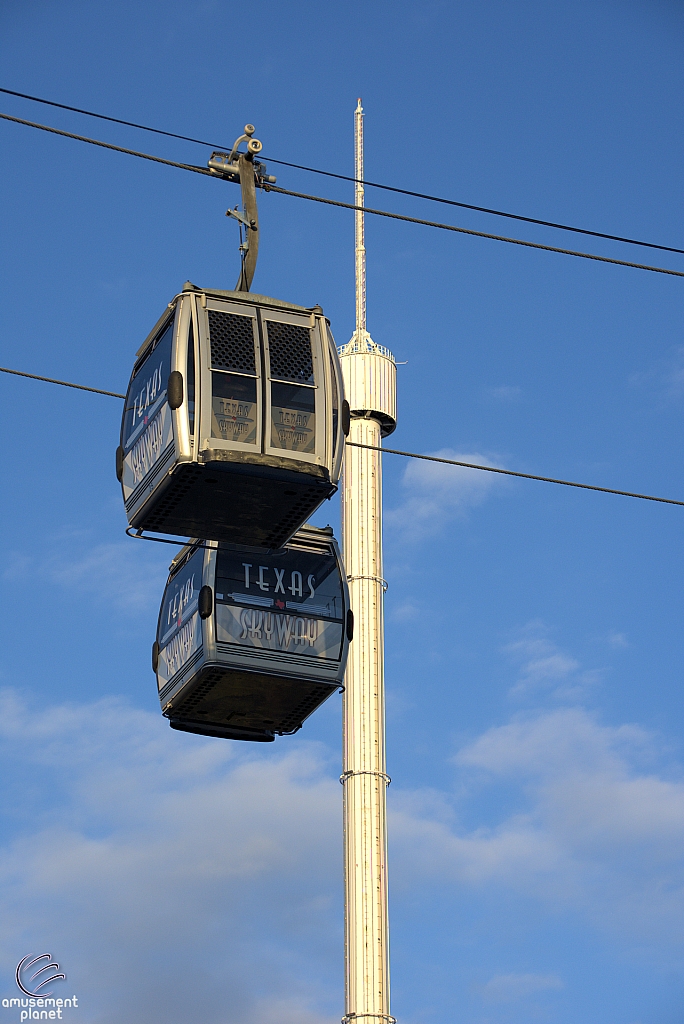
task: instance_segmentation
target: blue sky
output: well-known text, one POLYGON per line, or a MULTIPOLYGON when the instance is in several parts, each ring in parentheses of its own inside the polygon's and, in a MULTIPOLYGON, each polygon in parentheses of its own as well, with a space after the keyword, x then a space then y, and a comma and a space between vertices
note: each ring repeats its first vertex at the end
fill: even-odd
MULTIPOLYGON (((388 748, 393 1012, 402 1024, 577 1024, 676 1024, 684 999, 684 731, 681 714, 682 510, 675 507, 385 457, 388 748)), ((160 715, 149 655, 168 562, 167 550, 129 540, 113 465, 121 411, 117 400, 2 375, 0 412, 6 443, 2 505, 3 659, 0 668, 0 996, 13 994, 13 968, 23 955, 50 950, 65 968, 84 1024, 205 1021, 209 1024, 333 1024, 342 1014, 340 698, 330 699, 297 736, 260 748, 172 733, 160 715)), ((265 2, 252 7, 215 0, 94 4, 5 0, 0 9, 2 86, 228 145, 251 120, 268 156, 352 174, 353 110, 360 95, 366 112, 366 172, 370 179, 473 203, 684 248, 681 178, 684 8, 667 0, 495 0, 357 5, 265 2)), ((397 447, 684 500, 680 436, 684 389, 681 280, 368 217, 368 326, 399 359, 397 447)), ((2 365, 124 391, 134 353, 182 282, 231 288, 237 276, 236 229, 223 215, 239 199, 236 187, 2 122, 2 365)), ((325 310, 340 344, 353 330, 353 219, 351 213, 272 194, 260 197, 262 236, 255 290, 325 310)), ((684 271, 684 258, 499 219, 368 189, 367 204, 418 216, 684 271)), ((173 159, 204 164, 211 150, 4 96, 2 111, 173 159)), ((272 165, 283 187, 351 201, 351 185, 272 165)), ((315 521, 339 524, 335 500, 315 521)))

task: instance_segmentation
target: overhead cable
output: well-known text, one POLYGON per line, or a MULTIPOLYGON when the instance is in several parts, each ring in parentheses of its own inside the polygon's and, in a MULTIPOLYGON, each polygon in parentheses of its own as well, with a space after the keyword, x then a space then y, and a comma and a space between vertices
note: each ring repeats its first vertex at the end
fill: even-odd
POLYGON ((0 372, 4 372, 10 374, 55 384, 94 393, 113 397, 121 399, 125 399, 125 395, 101 389, 95 388, 38 375, 3 367, 0 367, 0 372))
POLYGON ((264 157, 269 162, 315 173, 399 194, 500 217, 614 241, 680 254, 684 254, 684 249, 678 248, 597 231, 498 210, 400 188, 336 173, 317 169, 276 159, 268 155, 264 157))
MULTIPOLYGON (((456 460, 370 445, 357 442, 346 441, 346 446, 361 448, 426 461, 450 465, 509 476, 551 483, 612 494, 676 505, 684 506, 684 501, 615 489, 515 471, 456 460)), ((125 399, 125 395, 104 390, 6 368, 0 366, 0 371, 16 375, 121 399, 125 399)))
MULTIPOLYGON (((511 213, 401 188, 281 160, 269 156, 267 159, 272 163, 293 168, 395 193, 501 217, 591 236, 680 254, 684 254, 684 249, 668 246, 545 220, 511 213)), ((94 112, 0 87, 0 92, 47 105, 172 138, 214 148, 226 148, 222 144, 214 143, 94 112)))
POLYGON ((142 530, 137 530, 133 533, 134 528, 130 526, 124 532, 133 539, 138 539, 146 541, 175 545, 180 547, 191 546, 201 549, 208 549, 211 545, 204 543, 195 543, 191 540, 177 540, 169 538, 165 538, 145 536, 142 530))
POLYGON ((265 185, 264 189, 282 194, 365 213, 483 238, 519 245, 527 247, 637 269, 680 277, 684 277, 684 272, 605 257, 599 255, 536 243, 511 237, 492 234, 465 228, 375 209, 284 189, 275 185, 265 185))
POLYGON ((206 175, 215 179, 216 175, 207 168, 181 163, 97 140, 23 119, 0 113, 0 118, 27 126, 46 131, 53 134, 95 145, 102 148, 134 156, 154 162, 206 175))
POLYGON ((0 92, 25 99, 107 121, 157 134, 214 148, 225 148, 222 144, 212 143, 148 126, 79 108, 0 87, 0 92))
MULTIPOLYGON (((625 267, 680 277, 684 277, 684 272, 626 261, 532 242, 478 231, 461 227, 352 204, 326 198, 284 189, 275 185, 263 185, 264 191, 273 191, 281 194, 351 210, 439 229, 518 245, 530 248, 567 255, 625 267)), ((96 140, 23 119, 0 113, 0 118, 13 122, 100 147, 169 166, 216 178, 215 174, 207 168, 174 161, 96 140)))
POLYGON ((592 485, 514 471, 435 456, 431 456, 399 450, 347 441, 345 445, 361 448, 432 462, 445 464, 504 475, 574 487, 646 500, 684 506, 684 501, 676 500, 592 485))

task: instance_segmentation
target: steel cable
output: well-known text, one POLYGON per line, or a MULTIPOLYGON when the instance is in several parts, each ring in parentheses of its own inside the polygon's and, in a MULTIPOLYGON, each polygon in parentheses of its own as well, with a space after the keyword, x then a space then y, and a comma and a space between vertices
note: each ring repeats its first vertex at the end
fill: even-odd
POLYGON ((571 481, 509 470, 440 457, 426 455, 347 441, 345 445, 401 456, 499 474, 595 491, 676 505, 684 506, 684 501, 653 496, 649 495, 571 481))
MULTIPOLYGON (((684 249, 664 245, 582 228, 561 223, 520 215, 401 188, 281 160, 271 157, 264 157, 272 163, 304 171, 412 197, 519 221, 586 235, 680 254, 684 254, 684 249)), ((214 143, 94 112, 0 87, 0 92, 39 103, 172 138, 217 149, 226 148, 223 144, 214 143)))
POLYGON ((207 168, 200 167, 170 160, 90 138, 2 113, 0 113, 2 119, 49 132, 61 136, 90 144, 106 149, 134 156, 154 162, 206 175, 213 178, 218 177, 207 168))
POLYGON ((125 399, 125 395, 82 385, 16 370, 4 367, 0 367, 0 372, 4 372, 10 374, 51 383, 63 386, 122 399, 125 399))
POLYGON ((369 214, 478 237, 519 245, 526 247, 637 269, 680 277, 684 277, 684 271, 680 271, 611 258, 589 253, 562 248, 479 231, 375 209, 284 189, 275 185, 264 185, 264 191, 273 191, 286 195, 369 214))
MULTIPOLYGON (((493 234, 375 209, 284 189, 278 186, 265 184, 263 190, 268 191, 355 211, 359 210, 369 214, 468 235, 591 260, 636 269, 680 277, 684 277, 684 272, 626 261, 578 251, 493 234)), ((76 134, 5 114, 0 112, 0 118, 54 134, 165 165, 197 173, 214 178, 221 177, 206 168, 174 161, 96 140, 76 134)))
MULTIPOLYGON (((347 441, 346 446, 368 449, 387 454, 392 454, 420 460, 450 465, 509 476, 596 491, 639 499, 684 506, 684 501, 605 487, 498 468, 440 457, 347 441)), ((15 375, 94 393, 124 399, 126 395, 7 368, 0 366, 0 371, 15 375)), ((170 541, 164 541, 168 543, 177 543, 170 541)))

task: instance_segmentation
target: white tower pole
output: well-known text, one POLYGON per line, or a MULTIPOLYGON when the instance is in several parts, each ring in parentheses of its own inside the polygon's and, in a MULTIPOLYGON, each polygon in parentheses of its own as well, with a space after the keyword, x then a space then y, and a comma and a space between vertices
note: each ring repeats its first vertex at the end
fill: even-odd
MULTIPOLYGON (((394 1022, 390 1014, 386 806, 387 775, 385 753, 383 582, 382 543, 382 485, 380 452, 347 445, 344 458, 342 500, 343 549, 355 626, 346 673, 343 703, 344 865, 345 891, 345 1016, 342 1024, 394 1022)), ((396 427, 396 366, 392 353, 373 342, 366 329, 366 274, 363 213, 357 210, 355 236, 356 292, 356 329, 349 343, 340 350, 346 397, 352 410, 349 442, 379 447, 382 439, 396 427)), ((363 179, 363 111, 360 98, 355 113, 355 178, 363 179)), ((364 188, 357 180, 355 192, 357 206, 363 205, 364 188)))

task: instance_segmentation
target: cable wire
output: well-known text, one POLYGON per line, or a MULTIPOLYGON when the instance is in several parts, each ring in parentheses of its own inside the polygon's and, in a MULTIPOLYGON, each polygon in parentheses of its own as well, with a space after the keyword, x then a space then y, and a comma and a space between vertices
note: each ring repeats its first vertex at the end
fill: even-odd
POLYGON ((10 374, 55 384, 85 391, 117 398, 121 399, 125 399, 125 395, 91 387, 38 375, 3 367, 0 367, 0 372, 4 372, 10 374))
POLYGON ((263 158, 273 163, 379 189, 399 194, 500 217, 614 241, 680 254, 684 254, 683 249, 593 230, 502 211, 400 188, 336 173, 313 168, 303 165, 281 161, 267 155, 263 158))
MULTIPOLYGON (((273 158, 267 157, 270 162, 289 167, 395 193, 501 217, 591 236, 680 254, 684 254, 684 249, 668 246, 545 220, 493 209, 388 185, 273 158)), ((0 87, 0 92, 43 104, 149 132, 217 149, 226 147, 220 144, 198 139, 94 112, 0 87)))
POLYGON ((135 527, 129 526, 125 531, 126 535, 133 539, 138 539, 146 541, 173 545, 181 547, 192 546, 198 549, 213 549, 210 544, 196 542, 192 539, 182 540, 149 536, 144 535, 143 530, 136 530, 136 532, 131 532, 135 527))
POLYGON ((264 185, 264 190, 352 210, 421 225, 464 234, 523 246, 621 266, 680 277, 684 277, 684 272, 601 256, 594 254, 557 247, 479 231, 375 209, 284 189, 274 185, 264 185))
POLYGON ((206 168, 174 161, 108 143, 23 119, 0 113, 2 119, 49 132, 57 135, 91 144, 110 150, 134 156, 154 162, 206 175, 213 178, 218 177, 213 172, 206 168))
MULTIPOLYGON (((346 441, 346 446, 365 449, 427 461, 533 480, 647 500, 676 505, 684 506, 684 501, 660 497, 565 480, 465 462, 436 456, 432 456, 354 442, 346 441)), ((6 368, 0 366, 0 371, 20 376, 121 399, 125 399, 125 395, 104 390, 6 368)), ((162 541, 166 543, 177 543, 170 541, 162 541)))
MULTIPOLYGON (((626 261, 597 255, 474 230, 352 204, 284 189, 278 186, 264 184, 263 190, 277 193, 355 211, 359 210, 369 214, 406 222, 546 251, 558 253, 615 265, 673 276, 684 277, 684 272, 626 261)), ((169 166, 205 175, 214 178, 219 177, 207 168, 174 161, 96 140, 23 119, 0 113, 0 118, 69 138, 169 166)))
POLYGON ((462 461, 392 449, 347 441, 345 445, 427 461, 484 471, 510 476, 602 492, 612 494, 676 505, 684 506, 684 501, 654 496, 560 479, 508 470, 500 468, 468 463, 462 461))
POLYGON ((198 139, 139 124, 134 122, 98 113, 30 95, 0 87, 0 93, 10 95, 88 116, 157 134, 201 145, 210 146, 214 148, 226 148, 223 144, 213 143, 198 139))

